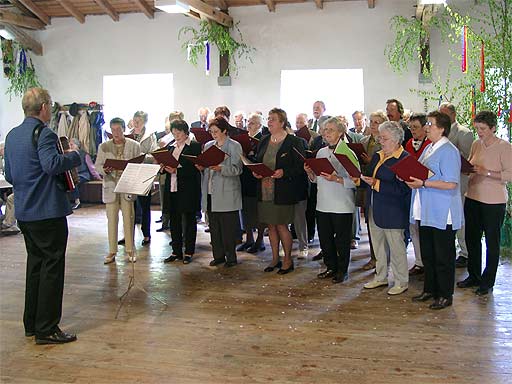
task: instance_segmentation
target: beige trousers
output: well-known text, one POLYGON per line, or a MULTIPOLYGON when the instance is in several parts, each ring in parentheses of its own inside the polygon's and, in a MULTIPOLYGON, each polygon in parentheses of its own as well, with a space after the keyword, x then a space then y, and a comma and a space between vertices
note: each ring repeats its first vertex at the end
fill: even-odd
POLYGON ((108 224, 109 253, 117 254, 118 243, 118 233, 119 211, 121 209, 123 220, 123 227, 125 242, 125 250, 127 254, 133 254, 134 248, 134 205, 133 201, 127 201, 121 194, 116 194, 116 199, 114 202, 106 204, 106 212, 108 224))

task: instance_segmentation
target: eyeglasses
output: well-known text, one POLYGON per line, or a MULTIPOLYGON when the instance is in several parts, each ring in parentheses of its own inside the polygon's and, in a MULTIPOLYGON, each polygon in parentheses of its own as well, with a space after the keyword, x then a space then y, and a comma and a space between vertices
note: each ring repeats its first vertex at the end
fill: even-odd
POLYGON ((435 125, 435 123, 430 122, 432 121, 427 121, 425 125, 425 126, 430 127, 435 125))

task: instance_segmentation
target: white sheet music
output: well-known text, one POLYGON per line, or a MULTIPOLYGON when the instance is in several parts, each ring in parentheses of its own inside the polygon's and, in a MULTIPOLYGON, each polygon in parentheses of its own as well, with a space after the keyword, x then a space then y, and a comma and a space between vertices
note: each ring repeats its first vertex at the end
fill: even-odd
POLYGON ((122 193, 146 196, 150 190, 155 179, 159 171, 160 166, 156 164, 139 164, 129 163, 123 172, 114 191, 116 193, 122 193))

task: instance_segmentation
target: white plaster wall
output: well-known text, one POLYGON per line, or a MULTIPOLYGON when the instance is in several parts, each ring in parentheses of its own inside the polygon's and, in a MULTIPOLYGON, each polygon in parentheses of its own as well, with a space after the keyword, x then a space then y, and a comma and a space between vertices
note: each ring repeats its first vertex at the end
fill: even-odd
MULTIPOLYGON (((230 13, 239 23, 246 42, 257 49, 253 64, 248 63, 233 80, 231 88, 217 86, 218 54, 212 51, 212 76, 205 77, 202 63, 196 68, 186 62, 186 55, 180 48, 181 42, 177 41, 178 30, 185 25, 198 25, 195 20, 179 15, 156 13, 153 21, 140 14, 122 15, 116 24, 107 16, 87 16, 85 25, 79 24, 74 18, 52 19, 52 24, 38 36, 44 48, 44 56, 33 58, 42 83, 50 92, 54 100, 60 103, 102 101, 102 76, 111 74, 174 73, 175 108, 184 111, 187 120, 194 121, 198 107, 205 105, 212 107, 225 103, 233 111, 240 109, 250 111, 257 109, 265 111, 279 104, 280 82, 280 70, 286 69, 364 68, 365 111, 383 108, 387 98, 393 97, 403 100, 407 108, 422 109, 423 103, 408 90, 417 86, 417 68, 412 69, 408 74, 400 76, 393 73, 385 62, 384 48, 391 38, 388 19, 397 14, 412 16, 414 0, 388 0, 378 2, 376 9, 368 9, 366 1, 347 1, 324 4, 324 10, 314 10, 314 3, 277 6, 276 13, 269 13, 266 6, 260 6, 230 9, 230 13)), ((22 120, 19 98, 11 102, 0 92, 0 133, 4 134, 22 120)), ((329 113, 336 113, 336 106, 330 106, 329 113)), ((5 90, 5 80, 1 79, 0 86, 5 90)), ((348 88, 339 92, 351 92, 348 88)))

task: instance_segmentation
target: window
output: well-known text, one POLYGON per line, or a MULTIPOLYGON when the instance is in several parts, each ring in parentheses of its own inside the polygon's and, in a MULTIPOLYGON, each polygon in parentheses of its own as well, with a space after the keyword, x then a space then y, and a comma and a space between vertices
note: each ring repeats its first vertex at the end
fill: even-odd
POLYGON ((349 125, 352 125, 351 115, 356 110, 364 110, 364 94, 363 69, 317 69, 313 70, 281 70, 281 82, 280 105, 287 113, 292 127, 295 128, 295 118, 298 113, 307 113, 308 118, 312 118, 312 106, 315 101, 319 100, 324 101, 326 108, 326 114, 332 116, 345 115, 349 121, 349 125))
POLYGON ((103 76, 103 95, 105 130, 110 130, 108 124, 111 119, 115 117, 120 117, 124 119, 127 125, 132 118, 135 112, 141 110, 148 113, 148 121, 145 128, 151 132, 155 131, 159 132, 164 131, 165 123, 165 119, 174 108, 173 74, 139 74, 135 75, 125 75, 103 76))

